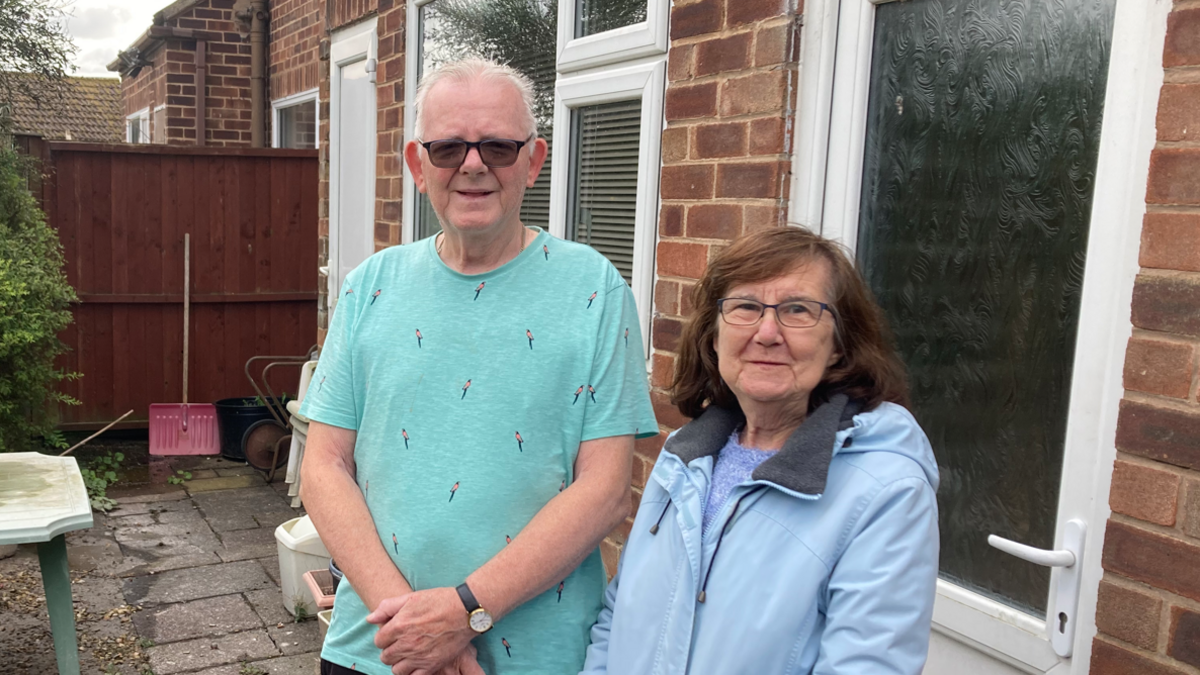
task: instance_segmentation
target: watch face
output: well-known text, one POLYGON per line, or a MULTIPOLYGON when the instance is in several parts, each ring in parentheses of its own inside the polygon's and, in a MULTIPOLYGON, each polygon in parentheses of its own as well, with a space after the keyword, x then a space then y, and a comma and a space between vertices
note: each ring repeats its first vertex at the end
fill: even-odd
POLYGON ((481 608, 476 610, 469 615, 469 625, 476 633, 483 633, 492 628, 493 624, 492 616, 485 610, 481 608))

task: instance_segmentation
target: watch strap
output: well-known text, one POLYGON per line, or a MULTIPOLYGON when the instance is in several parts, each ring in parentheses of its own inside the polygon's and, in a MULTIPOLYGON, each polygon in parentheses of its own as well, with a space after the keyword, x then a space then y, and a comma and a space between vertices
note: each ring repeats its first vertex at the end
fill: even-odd
POLYGON ((467 612, 469 614, 480 608, 480 605, 468 586, 465 582, 456 587, 456 590, 461 601, 462 601, 467 612))

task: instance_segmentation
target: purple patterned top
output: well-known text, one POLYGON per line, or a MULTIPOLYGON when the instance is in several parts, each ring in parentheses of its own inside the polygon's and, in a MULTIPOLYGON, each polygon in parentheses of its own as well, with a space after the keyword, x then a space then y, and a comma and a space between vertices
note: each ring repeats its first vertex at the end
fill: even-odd
POLYGON ((714 466, 711 486, 703 514, 703 536, 707 536, 710 524, 721 511, 733 488, 749 479, 752 473, 758 466, 778 452, 777 450, 763 450, 744 447, 738 442, 738 430, 735 430, 730 436, 725 446, 720 450, 714 466))

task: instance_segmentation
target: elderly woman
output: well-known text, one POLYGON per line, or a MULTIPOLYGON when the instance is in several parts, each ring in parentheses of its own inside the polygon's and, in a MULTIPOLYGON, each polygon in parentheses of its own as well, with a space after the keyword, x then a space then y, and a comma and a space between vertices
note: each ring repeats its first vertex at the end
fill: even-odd
POLYGON ((883 315, 850 262, 835 244, 800 228, 775 228, 742 237, 714 260, 693 293, 695 311, 682 336, 673 388, 674 404, 693 420, 668 438, 644 489, 636 520, 591 639, 584 672, 632 675, 837 674, 920 674, 926 659, 938 566, 937 467, 927 438, 908 411, 904 370, 890 344, 883 315))

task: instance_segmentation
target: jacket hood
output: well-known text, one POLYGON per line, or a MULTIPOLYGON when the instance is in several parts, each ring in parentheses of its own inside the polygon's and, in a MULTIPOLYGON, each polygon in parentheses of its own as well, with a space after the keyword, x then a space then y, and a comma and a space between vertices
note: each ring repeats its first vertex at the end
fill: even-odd
MULTIPOLYGON (((829 467, 834 456, 839 453, 887 452, 906 457, 918 464, 935 492, 938 485, 938 468, 928 441, 907 410, 896 404, 884 403, 872 411, 862 412, 863 402, 849 399, 845 394, 837 394, 810 414, 801 425, 787 440, 779 452, 759 466, 752 474, 752 479, 773 483, 791 491, 811 495, 822 495, 825 490, 829 467)), ((679 429, 664 445, 664 450, 678 456, 686 465, 701 457, 717 455, 728 440, 731 433, 744 423, 744 416, 738 412, 710 405, 701 416, 679 429)))

